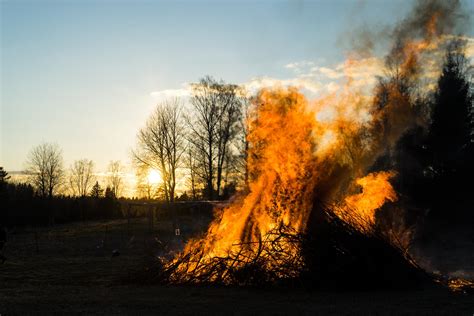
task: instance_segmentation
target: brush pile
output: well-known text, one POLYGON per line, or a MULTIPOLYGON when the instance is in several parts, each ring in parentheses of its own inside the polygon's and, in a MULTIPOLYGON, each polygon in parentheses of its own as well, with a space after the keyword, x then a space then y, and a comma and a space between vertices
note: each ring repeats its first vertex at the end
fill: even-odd
POLYGON ((284 285, 298 285, 314 288, 344 289, 355 288, 400 288, 418 286, 424 282, 429 282, 431 277, 416 265, 405 249, 393 243, 382 233, 374 230, 369 233, 360 231, 339 218, 330 208, 322 205, 313 211, 308 232, 304 234, 299 233, 289 227, 282 225, 270 231, 255 245, 240 243, 235 245, 223 256, 215 256, 210 260, 206 260, 204 247, 195 247, 194 251, 182 253, 171 262, 161 265, 160 277, 162 281, 174 284, 215 284, 249 286, 284 285))

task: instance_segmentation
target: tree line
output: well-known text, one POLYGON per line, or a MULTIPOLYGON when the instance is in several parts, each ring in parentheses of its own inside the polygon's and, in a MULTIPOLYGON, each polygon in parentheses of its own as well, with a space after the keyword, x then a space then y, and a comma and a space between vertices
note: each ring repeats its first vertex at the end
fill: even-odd
MULTIPOLYGON (((81 197, 90 196, 100 197, 104 194, 104 190, 100 185, 95 174, 94 161, 87 159, 82 159, 74 161, 68 170, 65 169, 61 149, 57 144, 46 143, 42 143, 31 150, 28 155, 26 163, 26 173, 28 177, 28 181, 33 187, 37 196, 44 198, 51 198, 55 195, 68 195, 81 197)), ((120 161, 110 161, 107 170, 107 185, 105 189, 105 194, 109 196, 119 197, 122 192, 123 184, 122 175, 124 168, 120 161)))
MULTIPOLYGON (((122 216, 120 205, 109 186, 106 191, 98 187, 98 183, 92 187, 90 195, 84 196, 79 196, 49 195, 49 186, 45 193, 39 191, 33 182, 27 183, 17 183, 9 181, 11 176, 0 166, 0 224, 9 226, 24 225, 47 225, 77 221, 117 218, 122 216)), ((52 193, 55 194, 55 188, 53 187, 52 193)), ((49 179, 44 181, 49 184, 49 179)))
MULTIPOLYGON (((155 197, 172 203, 177 197, 177 186, 181 179, 186 179, 186 199, 217 199, 228 198, 242 182, 244 166, 245 130, 245 116, 249 101, 243 88, 237 85, 225 83, 206 76, 197 83, 191 85, 192 94, 189 104, 191 108, 187 113, 183 100, 176 99, 165 100, 158 104, 147 120, 144 127, 138 131, 136 148, 132 150, 132 156, 138 179, 137 191, 147 191, 143 196, 151 199, 155 197), (158 170, 163 180, 158 185, 145 182, 150 170, 158 170)), ((100 185, 95 174, 94 161, 87 159, 75 160, 69 168, 65 168, 61 149, 57 144, 43 143, 31 149, 27 158, 25 171, 36 195, 45 198, 51 198, 56 195, 84 196, 101 196, 104 190, 100 185)), ((115 197, 121 196, 124 184, 123 180, 124 166, 118 161, 111 161, 107 170, 107 186, 104 191, 115 197)))
MULTIPOLYGON (((165 100, 157 105, 137 135, 137 145, 132 151, 132 158, 137 174, 137 191, 142 197, 172 202, 176 200, 178 187, 187 189, 179 199, 227 199, 239 188, 245 189, 248 177, 246 155, 249 144, 246 140, 247 130, 246 121, 251 101, 243 87, 207 76, 191 85, 191 96, 187 104, 178 98, 165 100), (159 170, 162 180, 158 185, 150 182, 148 177, 150 170, 159 170)), ((417 121, 407 130, 396 144, 395 150, 390 150, 374 164, 373 169, 396 169, 398 176, 395 185, 406 208, 413 209, 430 210, 431 214, 441 214, 442 210, 458 208, 469 209, 474 201, 469 183, 474 176, 474 120, 472 79, 472 67, 464 52, 463 42, 453 41, 447 48, 440 75, 433 93, 410 99, 417 89, 416 84, 399 74, 394 67, 393 74, 381 79, 376 88, 376 98, 382 108, 394 86, 398 96, 412 102, 413 116, 427 118, 421 122, 417 121)), ((60 193, 61 188, 68 187, 72 196, 114 199, 122 195, 124 166, 118 161, 112 161, 108 167, 107 188, 103 189, 94 175, 94 163, 87 159, 76 160, 66 171, 63 162, 61 149, 57 145, 45 143, 34 147, 28 156, 26 172, 31 176, 28 185, 17 185, 18 192, 26 191, 42 199, 51 199, 60 193)), ((5 174, 1 178, 3 199, 8 178, 5 174)))

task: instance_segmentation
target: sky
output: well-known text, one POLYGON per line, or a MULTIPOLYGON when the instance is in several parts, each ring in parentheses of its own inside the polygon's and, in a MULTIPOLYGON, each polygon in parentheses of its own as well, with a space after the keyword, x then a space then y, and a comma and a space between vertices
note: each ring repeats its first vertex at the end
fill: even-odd
MULTIPOLYGON (((304 81, 302 66, 327 79, 336 76, 330 71, 345 59, 353 30, 364 24, 375 29, 395 23, 411 9, 412 0, 296 1, 113 1, 109 0, 19 1, 4 1, 0 2, 1 18, 1 60, 0 163, 7 171, 23 170, 29 150, 43 142, 57 143, 62 149, 66 167, 78 159, 86 158, 95 161, 97 171, 105 170, 110 160, 120 160, 127 165, 130 161, 130 151, 135 146, 137 133, 156 104, 166 96, 185 94, 186 85, 208 75, 230 82, 257 87, 277 80, 291 84, 301 84, 315 91, 319 89, 332 89, 328 81, 304 81)), ((474 3, 466 0, 467 10, 473 11, 474 3)))

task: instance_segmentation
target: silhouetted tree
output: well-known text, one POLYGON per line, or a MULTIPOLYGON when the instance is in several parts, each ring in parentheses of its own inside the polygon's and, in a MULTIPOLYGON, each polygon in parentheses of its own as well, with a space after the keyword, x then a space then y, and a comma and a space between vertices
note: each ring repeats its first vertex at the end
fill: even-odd
POLYGON ((3 167, 0 167, 0 197, 4 198, 3 197, 3 195, 6 188, 6 183, 10 178, 10 176, 8 176, 8 172, 5 171, 3 167))
POLYGON ((31 181, 40 196, 45 197, 47 196, 51 198, 56 192, 63 182, 64 174, 62 152, 58 145, 54 144, 44 143, 33 148, 29 154, 27 161, 27 171, 31 176, 31 181))
POLYGON ((90 195, 95 198, 99 198, 102 197, 104 191, 99 184, 97 180, 96 182, 93 186, 91 190, 90 195))
POLYGON ((120 161, 110 161, 107 172, 107 176, 108 186, 113 193, 114 197, 118 197, 122 194, 123 186, 123 181, 122 177, 124 168, 121 163, 120 161))
MULTIPOLYGON (((434 92, 431 100, 417 98, 413 105, 415 117, 431 117, 425 124, 416 124, 404 133, 398 141, 393 155, 386 160, 389 164, 383 167, 395 169, 398 174, 395 185, 405 212, 406 218, 409 223, 423 215, 425 210, 430 210, 428 218, 445 217, 448 211, 451 216, 447 217, 456 220, 455 211, 469 209, 470 187, 463 184, 472 180, 472 163, 474 159, 469 137, 473 129, 469 125, 471 119, 470 114, 472 107, 472 96, 470 92, 470 83, 468 79, 469 64, 464 54, 462 42, 454 41, 448 45, 443 66, 434 92), (431 115, 420 112, 431 108, 431 115)), ((381 94, 380 100, 385 100, 381 94)))
POLYGON ((105 190, 105 198, 110 199, 115 199, 116 197, 114 190, 111 187, 107 186, 105 190))
POLYGON ((73 165, 70 167, 69 184, 74 195, 77 195, 82 197, 87 195, 91 187, 94 180, 93 170, 94 168, 94 164, 92 160, 83 159, 75 161, 73 165))
POLYGON ((11 178, 8 176, 8 172, 5 171, 3 167, 0 167, 0 205, 1 209, 0 214, 0 220, 1 220, 4 214, 3 215, 5 207, 6 209, 7 191, 7 180, 11 178))
POLYGON ((3 167, 0 167, 0 183, 2 184, 11 178, 10 177, 9 175, 8 177, 8 172, 5 171, 3 167))
POLYGON ((189 176, 187 180, 187 185, 191 192, 193 201, 194 200, 196 200, 198 195, 197 193, 198 189, 197 188, 198 184, 197 177, 197 163, 195 158, 193 155, 192 147, 190 146, 189 145, 186 160, 186 167, 188 168, 189 172, 189 176))
POLYGON ((463 43, 458 41, 454 41, 448 47, 442 72, 439 78, 433 104, 432 115, 432 121, 429 138, 429 144, 431 152, 433 156, 433 168, 436 173, 442 173, 449 172, 456 168, 464 158, 466 149, 470 142, 472 127, 471 128, 472 97, 470 89, 470 83, 468 79, 469 63, 465 56, 463 43))
POLYGON ((216 81, 211 77, 207 76, 198 83, 192 85, 193 90, 191 99, 191 103, 194 111, 192 116, 188 117, 188 123, 190 130, 189 141, 193 147, 193 153, 195 156, 197 164, 197 174, 203 180, 205 188, 205 194, 208 199, 215 199, 215 193, 221 194, 221 189, 223 179, 226 160, 231 150, 231 144, 236 137, 239 131, 239 125, 242 115, 242 99, 243 95, 242 90, 239 86, 216 81))
POLYGON ((136 169, 136 180, 137 178, 136 191, 139 198, 152 199, 157 196, 157 192, 159 188, 162 184, 158 183, 154 183, 150 182, 149 176, 150 172, 150 168, 144 164, 138 163, 136 169))
POLYGON ((134 157, 137 163, 144 165, 151 169, 159 170, 163 180, 164 191, 166 201, 174 202, 177 179, 177 171, 181 162, 181 157, 185 149, 185 140, 184 127, 181 109, 182 105, 178 99, 174 99, 160 103, 148 120, 145 127, 140 130, 138 136, 138 148, 134 153, 134 157))

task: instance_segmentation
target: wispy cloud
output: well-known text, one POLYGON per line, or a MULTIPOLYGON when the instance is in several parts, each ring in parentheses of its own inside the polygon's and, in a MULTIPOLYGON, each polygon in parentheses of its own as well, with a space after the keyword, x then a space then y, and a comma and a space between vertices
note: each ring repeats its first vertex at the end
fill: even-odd
MULTIPOLYGON (((358 87, 365 87, 375 83, 375 76, 381 74, 382 64, 380 60, 373 58, 341 63, 334 66, 317 66, 317 61, 302 61, 290 63, 284 66, 286 69, 290 69, 295 74, 287 78, 277 78, 266 76, 253 78, 246 82, 240 83, 245 89, 249 95, 255 95, 261 88, 282 87, 294 87, 300 90, 309 97, 314 97, 326 93, 332 93, 338 90, 343 85, 343 81, 349 77, 352 81, 352 85, 358 87)), ((160 100, 176 97, 190 97, 192 93, 192 89, 190 84, 184 83, 181 88, 160 90, 151 92, 151 96, 155 99, 160 100)))
MULTIPOLYGON (((384 63, 381 58, 373 57, 356 59, 350 59, 334 65, 321 65, 322 60, 308 61, 310 60, 297 61, 286 64, 284 68, 289 70, 294 74, 288 78, 280 79, 267 76, 253 78, 246 82, 241 83, 249 95, 253 95, 263 88, 268 88, 277 86, 286 87, 292 86, 297 88, 310 97, 314 97, 326 93, 332 93, 338 90, 349 80, 352 87, 363 91, 370 92, 377 80, 377 76, 383 75, 384 69, 384 63)), ((186 98, 191 96, 191 87, 188 83, 184 83, 181 88, 175 89, 168 89, 155 91, 150 94, 153 98, 159 100, 176 97, 182 97, 186 98)), ((426 69, 423 70, 426 77, 430 79, 435 79, 439 75, 440 67, 440 60, 435 58, 434 60, 426 61, 426 69)), ((466 56, 469 58, 474 58, 474 38, 470 37, 462 37, 466 42, 466 56)), ((450 36, 443 40, 447 40, 453 38, 450 36)), ((442 58, 441 54, 438 58, 442 58)))
POLYGON ((311 67, 315 65, 315 62, 313 61, 299 61, 297 62, 293 62, 289 63, 284 66, 287 70, 288 69, 292 70, 296 72, 299 72, 303 70, 308 67, 311 67))
POLYGON ((178 97, 189 97, 191 93, 191 91, 189 87, 185 86, 186 87, 175 89, 169 89, 154 91, 149 94, 155 99, 160 100, 178 97))
POLYGON ((382 75, 384 67, 382 59, 371 57, 370 58, 352 59, 333 65, 321 65, 317 62, 304 61, 300 62, 294 62, 286 65, 285 67, 293 71, 296 78, 284 81, 290 83, 295 83, 296 86, 301 85, 309 88, 308 90, 315 94, 332 93, 341 88, 346 82, 350 81, 351 86, 368 92, 375 83, 378 75, 382 75))
POLYGON ((319 93, 324 86, 319 82, 302 78, 279 79, 268 77, 257 77, 259 78, 254 78, 247 82, 242 84, 250 95, 255 94, 259 90, 263 88, 276 87, 276 86, 287 87, 292 86, 310 93, 315 94, 319 93))
POLYGON ((292 63, 294 64, 298 64, 298 71, 295 71, 295 75, 301 78, 314 78, 314 80, 329 81, 336 81, 345 78, 349 78, 352 80, 366 79, 370 77, 374 77, 381 74, 383 69, 383 62, 380 58, 371 57, 369 58, 365 58, 354 60, 350 60, 331 66, 311 66, 310 62, 298 63, 292 63))

